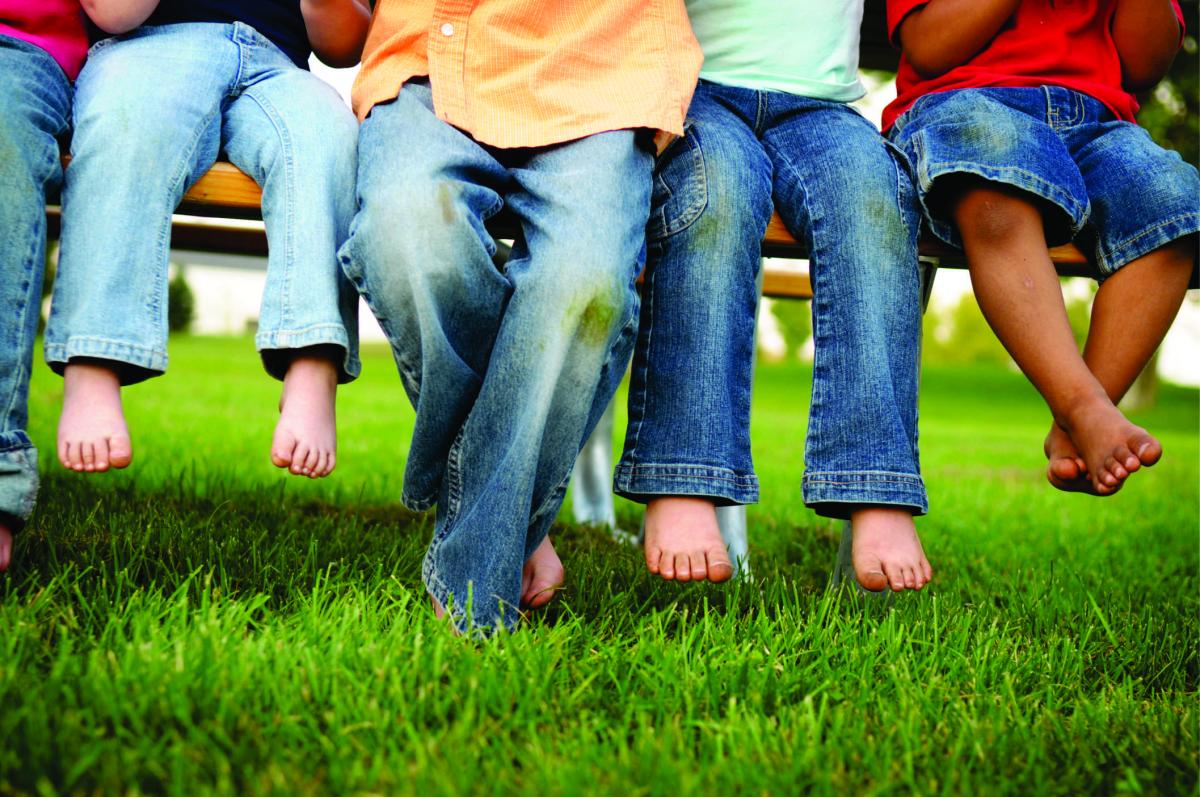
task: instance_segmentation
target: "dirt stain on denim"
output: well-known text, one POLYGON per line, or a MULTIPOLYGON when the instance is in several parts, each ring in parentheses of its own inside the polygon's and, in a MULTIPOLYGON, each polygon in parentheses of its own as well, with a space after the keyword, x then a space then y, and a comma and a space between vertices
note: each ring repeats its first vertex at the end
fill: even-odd
POLYGON ((449 224, 454 222, 456 215, 452 193, 451 185, 447 182, 443 182, 438 184, 437 195, 437 200, 441 209, 443 222, 449 224))
POLYGON ((982 152, 994 158, 1001 157, 1010 153, 1017 143, 1017 132, 1013 125, 998 120, 985 124, 977 122, 963 125, 960 133, 962 146, 970 147, 975 152, 982 152))
POLYGON ((593 297, 583 308, 581 312, 577 310, 579 303, 575 303, 569 308, 565 318, 567 324, 577 323, 575 330, 577 339, 584 344, 595 346, 603 345, 608 341, 614 320, 617 315, 617 308, 611 301, 601 297, 593 297))

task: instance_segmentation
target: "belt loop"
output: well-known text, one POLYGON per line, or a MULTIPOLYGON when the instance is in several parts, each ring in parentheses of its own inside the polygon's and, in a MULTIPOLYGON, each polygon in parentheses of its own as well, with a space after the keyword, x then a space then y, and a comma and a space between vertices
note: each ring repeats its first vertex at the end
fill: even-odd
POLYGON ((1046 121, 1052 128, 1057 127, 1058 115, 1057 109, 1052 91, 1053 87, 1044 84, 1041 88, 1044 98, 1046 106, 1046 121))

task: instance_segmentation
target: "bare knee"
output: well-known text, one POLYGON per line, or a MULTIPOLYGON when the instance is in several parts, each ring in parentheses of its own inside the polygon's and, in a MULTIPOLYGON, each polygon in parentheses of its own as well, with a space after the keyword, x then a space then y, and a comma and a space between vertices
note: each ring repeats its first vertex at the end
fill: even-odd
POLYGON ((1043 235, 1042 215, 1038 207, 1029 198, 1002 186, 972 185, 959 192, 953 203, 953 215, 964 241, 991 248, 1008 246, 1024 234, 1036 231, 1039 236, 1043 235))

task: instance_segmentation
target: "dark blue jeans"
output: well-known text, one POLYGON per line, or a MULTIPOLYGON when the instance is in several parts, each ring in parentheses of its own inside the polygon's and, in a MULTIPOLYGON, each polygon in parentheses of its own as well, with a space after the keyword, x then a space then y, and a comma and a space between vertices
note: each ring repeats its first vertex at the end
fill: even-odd
POLYGON ((723 86, 701 80, 689 111, 685 137, 663 154, 656 171, 640 329, 634 359, 625 450, 615 475, 615 491, 636 500, 658 495, 701 495, 722 503, 752 503, 759 497, 749 440, 751 374, 761 242, 774 205, 793 235, 810 247, 815 355, 803 492, 805 503, 827 517, 845 517, 862 505, 899 506, 920 514, 927 511, 927 497, 918 464, 917 415, 921 301, 916 244, 919 214, 906 162, 861 115, 843 104, 786 94, 723 86))
POLYGON ((32 511, 38 487, 37 453, 26 432, 28 391, 33 349, 40 310, 46 247, 45 205, 47 191, 57 190, 62 178, 56 137, 68 129, 72 91, 66 75, 46 50, 0 34, 0 241, 0 368, 0 514, 21 523, 32 511))

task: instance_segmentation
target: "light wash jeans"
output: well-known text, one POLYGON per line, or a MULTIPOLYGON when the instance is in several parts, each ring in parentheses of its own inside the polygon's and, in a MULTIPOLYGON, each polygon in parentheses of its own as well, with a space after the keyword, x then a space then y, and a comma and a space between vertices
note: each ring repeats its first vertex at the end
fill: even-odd
POLYGON ((37 452, 27 433, 29 379, 39 316, 46 254, 46 193, 56 191, 61 180, 57 137, 68 130, 72 87, 56 61, 43 49, 0 34, 0 411, 0 515, 10 525, 21 526, 33 509, 38 487, 37 452))
POLYGON ((918 467, 917 404, 921 305, 916 242, 919 215, 907 164, 862 116, 843 104, 782 93, 727 87, 701 80, 689 111, 686 136, 665 153, 656 172, 641 323, 632 374, 625 450, 614 477, 617 494, 641 500, 658 495, 700 495, 722 504, 750 504, 759 498, 749 441, 751 372, 761 242, 774 205, 791 232, 809 247, 815 353, 803 492, 805 503, 822 515, 843 518, 862 505, 900 506, 915 513, 927 512, 927 496, 918 467))
POLYGON ((376 106, 361 128, 358 213, 341 256, 344 269, 374 312, 391 343, 403 386, 417 413, 404 481, 403 502, 416 511, 437 504, 435 532, 422 568, 426 587, 464 629, 483 629, 517 622, 523 564, 544 538, 562 502, 573 461, 622 379, 633 344, 638 310, 635 281, 644 260, 644 228, 649 209, 652 156, 630 131, 607 132, 557 146, 506 150, 485 146, 435 117, 427 81, 407 83, 393 102, 376 106), (491 260, 497 246, 483 225, 505 205, 519 218, 523 232, 502 272, 491 260))
POLYGON ((62 253, 45 343, 46 360, 59 374, 72 357, 109 360, 125 384, 162 373, 167 365, 167 272, 172 212, 189 186, 212 165, 221 151, 263 187, 262 209, 269 245, 268 271, 256 341, 269 374, 282 379, 293 349, 333 344, 345 353, 338 364, 340 382, 358 375, 356 295, 341 275, 335 258, 353 216, 357 128, 352 114, 332 88, 295 64, 272 43, 245 24, 192 23, 143 27, 128 35, 105 39, 94 45, 77 82, 71 164, 67 170, 63 198, 62 253))

